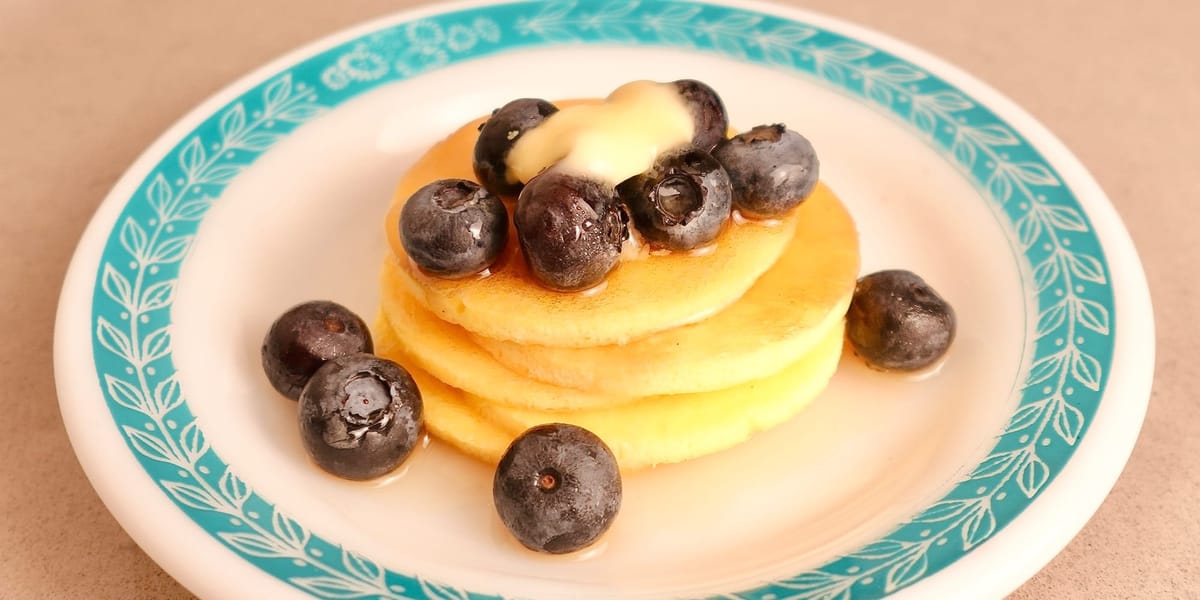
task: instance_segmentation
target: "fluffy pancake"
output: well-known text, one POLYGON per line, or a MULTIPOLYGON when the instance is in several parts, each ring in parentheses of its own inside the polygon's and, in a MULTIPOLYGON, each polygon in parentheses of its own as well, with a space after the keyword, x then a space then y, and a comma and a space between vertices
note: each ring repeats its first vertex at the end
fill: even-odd
POLYGON ((437 318, 417 302, 409 293, 398 287, 399 268, 393 259, 385 260, 381 274, 381 288, 391 291, 383 295, 380 308, 386 325, 398 333, 396 342, 414 364, 449 385, 479 395, 486 395, 497 403, 520 407, 551 409, 558 410, 597 407, 608 407, 630 401, 633 397, 562 387, 532 379, 514 372, 500 363, 476 343, 463 328, 437 318))
POLYGON ((678 462, 729 448, 746 440, 751 434, 778 424, 796 414, 825 388, 841 356, 844 326, 841 320, 828 330, 808 354, 771 377, 712 392, 643 398, 614 407, 564 411, 513 408, 451 387, 422 370, 404 352, 393 329, 381 320, 375 327, 376 353, 406 365, 417 381, 425 406, 425 422, 431 433, 468 454, 495 464, 513 439, 527 428, 543 423, 562 422, 580 425, 597 434, 613 451, 622 470, 633 470, 660 464, 678 462))
MULTIPOLYGON (((842 320, 852 296, 859 268, 859 250, 855 224, 845 208, 826 186, 822 186, 796 210, 797 232, 777 262, 734 304, 702 321, 648 335, 621 346, 612 345, 572 348, 515 343, 475 335, 471 338, 512 371, 557 386, 621 396, 673 394, 719 389, 768 376, 798 359, 816 344, 831 323, 842 320)), ((651 304, 666 305, 691 291, 661 286, 643 293, 651 304)))

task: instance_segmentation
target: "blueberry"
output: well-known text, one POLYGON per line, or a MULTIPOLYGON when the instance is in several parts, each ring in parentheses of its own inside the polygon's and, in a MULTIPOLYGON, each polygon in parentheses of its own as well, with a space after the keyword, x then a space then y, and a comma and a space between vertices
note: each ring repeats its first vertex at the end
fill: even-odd
POLYGON ((524 132, 537 126, 559 109, 543 99, 524 98, 514 100, 495 110, 480 128, 480 134, 474 148, 473 168, 478 180, 489 190, 498 195, 515 196, 521 191, 522 183, 508 178, 506 161, 509 152, 524 132))
POLYGON ((600 438, 586 429, 568 424, 553 423, 533 427, 513 441, 498 464, 493 481, 493 500, 501 521, 523 545, 535 551, 556 554, 569 553, 589 546, 609 528, 619 510, 622 498, 622 482, 617 463, 611 451, 600 438))
POLYGON ((458 278, 478 273, 494 262, 505 246, 508 236, 508 214, 503 202, 496 196, 472 181, 460 179, 441 179, 424 186, 413 194, 403 207, 399 221, 401 243, 409 257, 427 273, 446 278, 458 278))
POLYGON ((310 301, 290 308, 273 322, 264 338, 261 350, 262 365, 269 381, 278 392, 291 399, 298 399, 304 386, 315 371, 330 359, 349 354, 374 351, 369 329, 362 319, 342 305, 328 301, 310 301))
POLYGON ((780 218, 810 196, 819 178, 819 161, 811 143, 801 135, 780 124, 758 126, 721 143, 711 153, 724 166, 732 182, 734 207, 749 218, 780 218))
POLYGON ((330 473, 347 479, 364 480, 381 476, 395 469, 407 458, 419 441, 423 424, 423 406, 421 394, 410 374, 397 363, 368 354, 352 354, 329 361, 312 376, 299 398, 299 423, 303 445, 317 464, 330 473))
POLYGON ((857 354, 870 365, 885 370, 913 371, 931 365, 944 355, 954 339, 956 331, 956 318, 952 307, 920 277, 911 272, 903 270, 885 270, 865 276, 858 281, 847 316, 847 336, 857 354))
POLYGON ((563 172, 552 168, 531 179, 519 195, 514 220, 523 254, 532 274, 545 286, 560 291, 577 291, 598 285, 617 264, 626 229, 622 210, 613 187, 599 182, 563 172))
POLYGON ((628 207, 637 230, 654 245, 673 250, 689 250, 712 242, 720 233, 730 218, 732 197, 731 184, 726 171, 710 154, 696 147, 687 147, 662 154, 648 171, 622 182, 618 187, 620 197, 628 207))
POLYGON ((728 114, 720 97, 710 86, 694 79, 683 79, 672 82, 685 101, 692 115, 694 123, 693 145, 705 151, 710 151, 720 142, 725 139, 728 128, 728 114))

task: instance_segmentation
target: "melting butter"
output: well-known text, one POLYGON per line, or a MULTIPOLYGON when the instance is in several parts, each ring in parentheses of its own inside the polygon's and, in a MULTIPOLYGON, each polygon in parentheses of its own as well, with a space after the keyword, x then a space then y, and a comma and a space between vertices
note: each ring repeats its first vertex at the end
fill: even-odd
POLYGON ((685 103, 673 85, 647 81, 634 81, 617 88, 603 102, 571 106, 560 110, 520 138, 510 152, 507 161, 509 175, 522 182, 526 182, 543 170, 555 164, 564 171, 587 176, 615 185, 648 169, 660 153, 691 141, 694 131, 693 120, 685 103))

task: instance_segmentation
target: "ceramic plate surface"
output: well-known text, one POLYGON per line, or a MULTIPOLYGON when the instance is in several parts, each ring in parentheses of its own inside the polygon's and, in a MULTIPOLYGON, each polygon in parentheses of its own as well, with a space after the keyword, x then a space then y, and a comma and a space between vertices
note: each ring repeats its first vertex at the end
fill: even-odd
POLYGON ((173 126, 139 158, 103 202, 77 249, 63 290, 56 334, 56 368, 62 412, 78 457, 98 492, 132 537, 171 574, 201 596, 361 598, 753 598, 1000 597, 1037 571, 1076 534, 1110 489, 1134 444, 1149 394, 1154 344, 1150 302, 1137 255, 1110 203, 1076 159, 1040 125, 996 92, 934 57, 868 30, 806 12, 765 5, 615 0, 611 2, 533 2, 442 6, 382 19, 301 48, 230 85, 173 126), (295 302, 333 298, 369 318, 376 311, 378 263, 387 251, 381 225, 396 180, 423 150, 457 126, 513 98, 600 96, 629 79, 704 79, 722 94, 737 127, 781 121, 811 138, 821 157, 822 177, 848 205, 861 231, 864 272, 901 267, 920 273, 956 307, 960 326, 956 343, 936 375, 914 379, 874 373, 846 357, 826 392, 795 419, 725 453, 626 477, 623 511, 600 545, 576 556, 547 558, 524 551, 502 530, 490 502, 491 470, 434 441, 392 476, 366 485, 329 478, 306 459, 299 442, 294 403, 275 395, 259 370, 259 344, 271 320, 295 302))

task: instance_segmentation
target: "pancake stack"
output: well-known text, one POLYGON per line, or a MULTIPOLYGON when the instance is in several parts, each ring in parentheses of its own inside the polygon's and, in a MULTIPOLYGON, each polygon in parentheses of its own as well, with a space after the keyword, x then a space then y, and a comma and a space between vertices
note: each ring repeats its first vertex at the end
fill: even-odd
POLYGON ((474 179, 471 159, 481 119, 467 124, 428 151, 402 178, 385 224, 391 250, 382 266, 380 313, 374 328, 376 353, 403 364, 415 377, 424 398, 426 426, 432 434, 466 453, 495 464, 514 438, 531 426, 553 422, 572 423, 593 431, 612 449, 623 471, 686 460, 726 449, 795 415, 825 388, 841 356, 845 317, 859 269, 858 239, 852 218, 824 184, 793 212, 777 222, 733 222, 712 247, 697 252, 661 254, 643 252, 624 261, 598 289, 562 294, 542 287, 528 274, 514 233, 502 257, 483 275, 456 280, 440 279, 422 273, 405 254, 398 238, 398 220, 403 203, 420 187, 439 178, 474 179))

